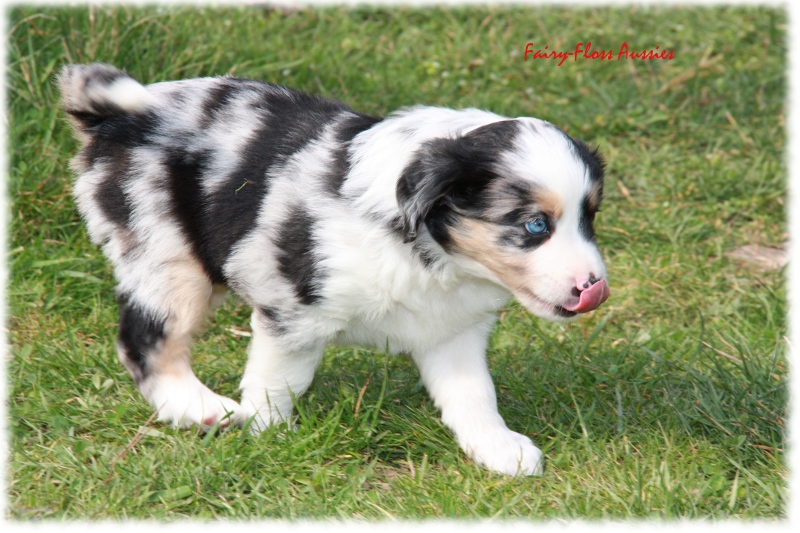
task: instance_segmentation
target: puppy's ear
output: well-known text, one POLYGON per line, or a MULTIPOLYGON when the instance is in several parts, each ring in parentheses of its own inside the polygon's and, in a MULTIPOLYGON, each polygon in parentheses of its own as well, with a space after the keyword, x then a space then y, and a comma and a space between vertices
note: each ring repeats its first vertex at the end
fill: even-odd
POLYGON ((452 188, 463 170, 459 155, 459 139, 439 138, 428 142, 419 149, 410 163, 403 172, 397 184, 396 194, 401 213, 404 242, 409 242, 415 240, 420 225, 436 202, 443 198, 452 188))
POLYGON ((575 152, 585 165, 589 171, 590 179, 594 182, 602 185, 606 163, 604 158, 597 148, 592 149, 582 141, 568 136, 573 143, 573 148, 575 152))
POLYGON ((519 125, 512 119, 482 126, 464 135, 453 138, 438 138, 427 142, 420 147, 398 180, 396 195, 401 213, 405 242, 413 241, 416 237, 420 226, 437 203, 446 203, 450 196, 481 194, 486 185, 495 177, 496 164, 502 151, 513 149, 513 141, 519 125))

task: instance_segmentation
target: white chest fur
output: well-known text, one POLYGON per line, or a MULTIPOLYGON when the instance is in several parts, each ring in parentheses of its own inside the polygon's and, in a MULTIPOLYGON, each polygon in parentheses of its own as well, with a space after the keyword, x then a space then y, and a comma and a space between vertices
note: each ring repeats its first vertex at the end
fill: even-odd
MULTIPOLYGON (((412 250, 411 245, 389 240, 383 235, 372 241, 369 231, 359 235, 345 253, 330 254, 323 264, 329 273, 323 289, 323 301, 318 314, 336 321, 338 332, 332 340, 337 344, 353 344, 382 350, 388 348, 393 353, 427 349, 438 344, 470 326, 490 320, 493 313, 509 300, 509 292, 495 283, 467 272, 450 262, 441 262, 426 268, 412 250)), ((331 246, 340 247, 345 245, 338 239, 331 246)))

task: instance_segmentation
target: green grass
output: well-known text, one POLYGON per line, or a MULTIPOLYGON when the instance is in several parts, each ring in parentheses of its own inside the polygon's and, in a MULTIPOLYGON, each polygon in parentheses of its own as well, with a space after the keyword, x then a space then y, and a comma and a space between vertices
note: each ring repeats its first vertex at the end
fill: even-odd
MULTIPOLYGON (((787 399, 786 302, 782 270, 759 271, 724 254, 745 244, 779 245, 787 239, 784 208, 786 13, 766 8, 613 8, 300 9, 84 8, 17 8, 9 11, 8 121, 10 230, 8 303, 10 452, 7 473, 8 518, 22 520, 49 518, 411 518, 780 518, 786 516, 785 420, 787 399), (608 161, 606 200, 597 221, 598 241, 609 265, 612 297, 600 310, 570 325, 545 324, 514 304, 503 311, 488 354, 502 412, 510 427, 531 436, 550 458, 545 477, 520 479, 491 474, 465 458, 441 422, 410 361, 361 350, 329 350, 309 392, 298 400, 298 431, 287 435, 273 429, 255 438, 237 429, 209 436, 147 422, 151 413, 115 356, 116 310, 110 265, 88 240, 70 194, 69 158, 77 148, 57 104, 53 76, 64 62, 111 62, 145 82, 230 72, 341 99, 364 112, 382 115, 407 103, 486 108, 505 115, 542 117, 601 148, 608 161), (603 49, 621 46, 675 48, 674 61, 524 62, 521 55, 527 41, 562 51, 586 40, 603 49)), ((194 348, 198 377, 220 393, 236 397, 247 341, 228 328, 247 328, 249 309, 232 300, 218 310, 194 348)))

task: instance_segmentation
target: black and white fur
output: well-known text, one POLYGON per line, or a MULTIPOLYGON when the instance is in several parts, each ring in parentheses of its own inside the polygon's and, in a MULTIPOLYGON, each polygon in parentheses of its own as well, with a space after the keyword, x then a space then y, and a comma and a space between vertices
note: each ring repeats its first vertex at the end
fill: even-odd
POLYGON ((547 122, 531 118, 508 119, 479 109, 407 108, 382 119, 355 112, 342 104, 271 84, 229 77, 193 79, 144 86, 107 64, 65 66, 59 79, 65 109, 83 146, 71 165, 78 176, 73 190, 90 236, 113 262, 121 305, 117 354, 160 419, 184 427, 234 421, 256 431, 291 418, 293 396, 307 391, 327 343, 360 345, 412 356, 424 383, 465 453, 487 468, 509 474, 541 474, 544 456, 528 437, 509 430, 499 413, 484 353, 496 313, 513 294, 534 314, 550 320, 569 319, 582 291, 607 275, 594 239, 593 220, 602 195, 603 166, 597 155, 547 122), (241 386, 241 403, 215 394, 196 378, 190 365, 190 343, 210 307, 228 288, 252 306, 252 340, 241 386), (536 235, 525 229, 530 220, 544 221, 548 232, 536 235))

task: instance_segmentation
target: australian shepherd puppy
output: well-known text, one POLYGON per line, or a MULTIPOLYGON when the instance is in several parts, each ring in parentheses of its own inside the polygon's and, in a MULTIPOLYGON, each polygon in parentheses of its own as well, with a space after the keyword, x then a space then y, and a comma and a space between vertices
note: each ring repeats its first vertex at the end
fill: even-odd
POLYGON ((598 154, 547 122, 533 118, 508 119, 485 111, 412 106, 382 119, 356 112, 343 104, 271 84, 230 77, 192 79, 143 86, 123 72, 104 64, 65 66, 59 78, 64 107, 83 146, 71 165, 78 177, 73 190, 90 236, 113 263, 121 306, 117 347, 119 357, 160 419, 181 427, 236 423, 257 431, 292 418, 293 399, 308 389, 327 343, 354 344, 408 354, 418 366, 423 382, 463 450, 480 465, 505 474, 540 474, 545 466, 542 454, 529 438, 509 429, 499 414, 484 351, 498 311, 513 295, 536 316, 560 321, 597 308, 609 296, 605 267, 596 245, 593 222, 602 198, 603 164, 598 154), (252 341, 241 384, 241 403, 216 394, 198 380, 191 369, 190 345, 210 306, 230 289, 252 307, 252 341))

